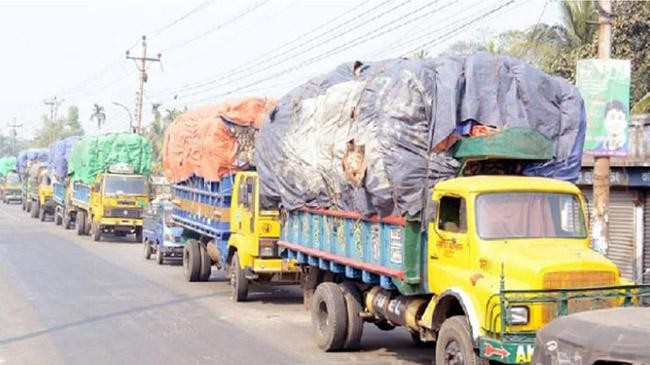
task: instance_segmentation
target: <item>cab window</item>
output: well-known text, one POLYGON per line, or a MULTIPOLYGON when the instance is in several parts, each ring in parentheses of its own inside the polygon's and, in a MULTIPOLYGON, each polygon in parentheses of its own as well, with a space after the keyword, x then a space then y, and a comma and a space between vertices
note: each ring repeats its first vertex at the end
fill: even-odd
POLYGON ((253 177, 248 177, 245 182, 244 189, 244 193, 245 197, 243 203, 244 206, 250 210, 254 210, 253 209, 255 190, 255 178, 253 177))
POLYGON ((465 200, 462 198, 450 196, 443 196, 440 201, 439 208, 439 218, 438 229, 444 231, 454 233, 465 233, 467 230, 466 209, 465 200))

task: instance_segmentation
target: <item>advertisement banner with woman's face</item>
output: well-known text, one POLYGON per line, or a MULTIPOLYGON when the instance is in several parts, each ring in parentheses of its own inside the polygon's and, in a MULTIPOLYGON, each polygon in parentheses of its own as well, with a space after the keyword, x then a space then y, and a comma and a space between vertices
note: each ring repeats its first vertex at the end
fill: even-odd
POLYGON ((625 156, 628 151, 629 140, 628 136, 629 114, 630 66, 629 60, 580 60, 577 67, 576 84, 584 99, 587 115, 587 130, 584 147, 584 154, 612 156, 625 156))

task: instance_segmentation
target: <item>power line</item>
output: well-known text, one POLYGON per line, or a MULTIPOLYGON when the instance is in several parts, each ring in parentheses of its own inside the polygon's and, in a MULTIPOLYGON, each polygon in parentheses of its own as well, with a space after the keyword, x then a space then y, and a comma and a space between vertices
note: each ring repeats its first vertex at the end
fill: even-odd
POLYGON ((179 48, 183 47, 216 31, 240 19, 264 5, 270 1, 268 0, 265 0, 253 5, 242 12, 229 19, 222 23, 218 24, 204 32, 197 35, 185 41, 177 43, 173 45, 162 50, 162 52, 167 52, 179 48))
MULTIPOLYGON (((366 1, 337 15, 324 23, 318 26, 286 43, 267 52, 244 64, 221 73, 215 75, 207 80, 186 84, 176 88, 164 90, 160 91, 175 93, 195 89, 202 88, 220 80, 240 74, 255 66, 263 64, 270 60, 287 53, 275 54, 275 53, 293 44, 297 41, 301 41, 298 47, 308 44, 317 39, 332 32, 334 30, 342 28, 336 26, 320 34, 305 40, 306 37, 323 29, 336 22, 346 25, 352 30, 355 24, 350 24, 350 21, 354 22, 360 20, 362 14, 353 14, 356 10, 369 1, 366 1), (349 21, 346 15, 351 15, 349 21)), ((386 0, 363 13, 368 15, 391 0, 386 0)), ((293 47, 292 50, 297 47, 293 47)))
POLYGON ((187 18, 196 13, 213 4, 215 0, 206 0, 186 13, 180 17, 165 25, 147 34, 151 37, 154 37, 186 19, 187 18))
MULTIPOLYGON (((246 73, 242 76, 234 78, 232 76, 238 74, 242 74, 242 71, 248 71, 250 67, 241 67, 238 71, 230 74, 226 74, 222 77, 216 80, 205 83, 201 89, 186 95, 191 96, 200 95, 209 89, 207 87, 212 88, 225 85, 225 84, 243 80, 260 73, 280 65, 287 61, 293 60, 296 54, 303 54, 330 42, 331 40, 338 39, 343 35, 357 30, 377 19, 378 19, 400 7, 404 6, 412 0, 408 0, 370 18, 365 20, 360 26, 354 26, 350 29, 339 32, 319 43, 311 46, 305 49, 300 49, 300 52, 278 60, 273 60, 274 62, 251 73, 246 73), (216 81, 224 80, 223 81, 215 85, 216 81)), ((377 31, 384 30, 381 34, 385 33, 396 28, 395 26, 389 28, 389 25, 408 17, 438 3, 441 0, 437 0, 413 10, 408 13, 390 21, 383 25, 363 35, 352 43, 346 43, 351 46, 344 46, 344 49, 348 49, 353 45, 364 43, 358 41, 369 34, 377 31)), ((421 14, 418 19, 431 13, 421 14)), ((319 57, 327 54, 329 52, 320 53, 319 57)), ((398 24, 397 28, 403 26, 398 24)), ((267 62, 263 62, 259 64, 262 65, 267 62)), ((336 50, 340 46, 333 48, 336 50)))

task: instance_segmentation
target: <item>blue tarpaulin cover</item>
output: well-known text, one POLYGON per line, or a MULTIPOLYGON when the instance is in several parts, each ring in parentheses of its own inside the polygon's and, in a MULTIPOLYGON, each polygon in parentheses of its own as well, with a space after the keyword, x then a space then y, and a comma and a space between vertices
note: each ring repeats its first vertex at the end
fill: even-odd
POLYGON ((67 175, 68 171, 68 159, 74 143, 81 137, 75 136, 71 136, 57 141, 50 145, 48 163, 48 168, 50 172, 58 181, 63 181, 67 175))
POLYGON ((28 149, 20 152, 17 159, 17 169, 19 174, 23 180, 28 172, 28 169, 32 163, 36 161, 41 162, 47 162, 48 158, 49 151, 45 149, 28 149))

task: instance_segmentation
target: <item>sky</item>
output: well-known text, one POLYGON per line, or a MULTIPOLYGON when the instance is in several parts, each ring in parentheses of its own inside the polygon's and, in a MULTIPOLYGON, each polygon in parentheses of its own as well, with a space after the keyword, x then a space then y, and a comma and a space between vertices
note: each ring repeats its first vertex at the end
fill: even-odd
POLYGON ((147 57, 161 56, 161 61, 148 64, 143 113, 143 126, 151 120, 151 104, 160 102, 162 110, 195 106, 246 95, 279 97, 300 84, 345 62, 383 59, 407 55, 422 48, 431 56, 437 55, 458 40, 486 39, 506 30, 527 28, 540 22, 550 24, 559 22, 559 0, 180 0, 0 0, 0 134, 9 135, 8 125, 14 118, 24 126, 17 132, 21 138, 33 138, 49 108, 43 101, 55 96, 63 100, 58 113, 64 113, 71 104, 79 107, 82 124, 88 135, 129 130, 129 115, 123 105, 135 116, 136 93, 138 86, 138 73, 134 61, 125 59, 127 49, 132 56, 142 54, 141 37, 147 34, 147 57), (104 106, 107 117, 106 125, 100 129, 90 119, 93 104, 104 106))

